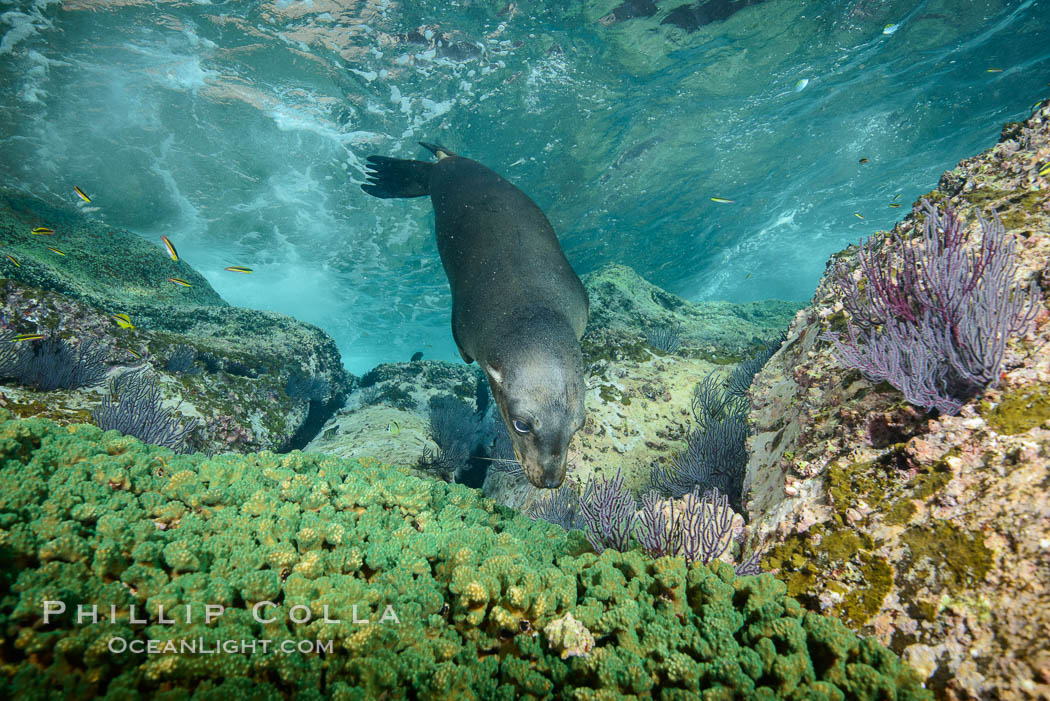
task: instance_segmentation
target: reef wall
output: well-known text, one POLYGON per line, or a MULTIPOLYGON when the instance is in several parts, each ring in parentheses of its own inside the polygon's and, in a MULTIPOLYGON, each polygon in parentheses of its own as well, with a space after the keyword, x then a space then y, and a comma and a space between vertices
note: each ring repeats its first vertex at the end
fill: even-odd
MULTIPOLYGON (((1050 693, 1050 401, 1050 314, 1044 306, 1050 281, 1050 108, 1044 106, 1024 122, 1006 125, 998 145, 948 171, 928 198, 940 208, 951 204, 965 220, 972 247, 978 216, 998 217, 1016 244, 1019 261, 1018 282, 1037 281, 1044 299, 1028 334, 1010 340, 998 384, 964 406, 957 416, 933 416, 905 402, 902 394, 886 383, 874 384, 836 362, 824 332, 843 328, 844 317, 829 267, 809 306, 797 314, 785 344, 758 375, 752 389, 752 455, 748 470, 754 546, 768 549, 763 561, 809 608, 833 614, 859 632, 872 635, 918 667, 941 698, 1046 698, 1050 693)), ((907 242, 923 227, 918 202, 896 230, 907 242)), ((856 245, 835 257, 850 270, 858 269, 856 245)), ((875 235, 883 247, 897 245, 885 234, 875 235)))

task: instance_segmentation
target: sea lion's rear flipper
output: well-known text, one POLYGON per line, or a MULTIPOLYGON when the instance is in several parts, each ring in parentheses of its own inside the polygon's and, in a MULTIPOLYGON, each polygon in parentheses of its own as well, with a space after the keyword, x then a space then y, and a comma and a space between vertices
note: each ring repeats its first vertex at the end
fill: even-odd
POLYGON ((446 157, 453 156, 457 156, 457 154, 442 146, 435 144, 424 142, 417 142, 422 146, 432 152, 440 160, 446 157))
POLYGON ((435 164, 431 162, 399 159, 373 155, 367 158, 369 170, 367 174, 368 182, 361 185, 362 189, 370 195, 381 198, 411 198, 429 195, 429 183, 431 170, 435 164))

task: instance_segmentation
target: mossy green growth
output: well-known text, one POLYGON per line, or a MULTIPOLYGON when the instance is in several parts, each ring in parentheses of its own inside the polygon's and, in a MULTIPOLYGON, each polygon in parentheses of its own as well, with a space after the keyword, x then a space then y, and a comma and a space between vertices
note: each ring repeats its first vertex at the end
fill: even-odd
POLYGON ((701 351, 690 357, 697 357, 716 365, 738 365, 746 359, 748 359, 737 354, 705 351, 701 351))
POLYGON ((383 389, 373 403, 385 403, 393 407, 408 410, 415 408, 415 402, 409 392, 399 385, 391 384, 383 389))
POLYGON ((870 620, 881 608, 894 583, 894 570, 883 558, 868 552, 859 552, 856 556, 858 563, 858 570, 864 574, 861 586, 856 586, 846 594, 842 602, 833 609, 833 614, 851 626, 860 626, 870 620))
POLYGON ((602 400, 608 403, 619 404, 625 406, 631 405, 631 401, 630 397, 617 387, 611 384, 604 384, 600 386, 599 395, 602 400))
POLYGON ((625 335, 605 334, 596 337, 591 334, 586 334, 581 340, 581 350, 585 363, 589 365, 600 361, 613 362, 629 361, 634 362, 644 362, 651 359, 650 348, 646 342, 625 335))
POLYGON ((894 502, 886 514, 886 520, 889 524, 896 525, 904 524, 911 520, 918 509, 912 500, 903 500, 894 502))
POLYGON ((912 501, 927 499, 938 492, 951 481, 951 470, 945 460, 954 453, 950 452, 934 463, 915 466, 906 463, 905 444, 898 444, 874 461, 851 463, 836 462, 829 466, 827 488, 835 510, 835 519, 840 524, 846 524, 846 511, 863 501, 886 521, 893 524, 906 523, 917 510, 912 501), (909 479, 905 479, 906 468, 915 474, 909 479))
POLYGON ((639 551, 594 553, 582 550, 580 534, 528 519, 460 486, 415 478, 396 468, 315 454, 181 455, 87 425, 61 427, 43 419, 13 420, 0 409, 0 583, 0 627, 6 642, 0 676, 0 693, 8 698, 89 697, 174 699, 229 696, 258 698, 589 699, 659 695, 664 698, 929 699, 916 674, 879 643, 853 635, 840 621, 803 611, 771 575, 737 578, 726 563, 687 566, 681 558, 652 559, 639 551), (570 612, 594 638, 593 650, 555 650, 543 629, 570 612), (44 601, 64 601, 68 609, 43 625, 44 601), (153 654, 113 650, 116 639, 159 649, 153 654), (99 610, 99 623, 76 623, 76 606, 99 610), (328 646, 324 654, 284 651, 288 645, 328 646), (206 606, 223 606, 221 616, 205 622, 206 606), (216 654, 192 652, 199 643, 216 654))
POLYGON ((1038 190, 1000 190, 992 188, 977 188, 960 194, 962 199, 977 208, 982 208, 992 203, 1004 200, 1010 206, 1006 212, 1000 215, 1005 228, 1009 230, 1017 227, 1007 225, 1007 219, 1021 217, 1021 221, 1027 217, 1026 212, 1039 213, 1045 200, 1045 194, 1038 190))
POLYGON ((848 329, 848 321, 845 312, 841 311, 837 311, 826 318, 827 330, 836 333, 845 333, 848 329))
POLYGON ((1006 393, 993 410, 988 402, 981 402, 980 412, 991 428, 1003 435, 1016 435, 1050 422, 1050 385, 1038 384, 1021 392, 1006 393))
POLYGON ((884 559, 873 552, 876 546, 870 536, 832 523, 813 526, 808 533, 794 534, 771 550, 762 563, 764 567, 781 571, 778 577, 786 584, 788 596, 798 597, 812 607, 818 606, 818 593, 823 588, 843 594, 842 600, 831 609, 831 613, 851 626, 858 627, 866 623, 881 609, 883 601, 892 588, 894 573, 892 568, 884 559))
POLYGON ((992 552, 984 543, 980 534, 967 532, 949 521, 935 520, 926 525, 909 529, 902 534, 901 540, 909 549, 909 555, 903 559, 901 567, 907 578, 913 580, 919 576, 931 587, 935 582, 950 592, 968 588, 982 581, 992 565, 992 552))

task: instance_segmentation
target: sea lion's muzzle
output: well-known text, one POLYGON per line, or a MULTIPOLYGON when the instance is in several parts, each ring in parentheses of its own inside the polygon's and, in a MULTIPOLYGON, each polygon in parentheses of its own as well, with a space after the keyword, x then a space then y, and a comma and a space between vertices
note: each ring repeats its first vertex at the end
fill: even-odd
POLYGON ((563 483, 567 470, 567 462, 565 458, 561 458, 558 462, 557 466, 552 469, 548 469, 544 470, 544 483, 547 489, 557 489, 563 483))
POLYGON ((512 447, 525 475, 531 484, 538 488, 555 489, 561 486, 567 472, 567 447, 559 452, 542 455, 530 455, 534 450, 521 451, 512 439, 512 447))

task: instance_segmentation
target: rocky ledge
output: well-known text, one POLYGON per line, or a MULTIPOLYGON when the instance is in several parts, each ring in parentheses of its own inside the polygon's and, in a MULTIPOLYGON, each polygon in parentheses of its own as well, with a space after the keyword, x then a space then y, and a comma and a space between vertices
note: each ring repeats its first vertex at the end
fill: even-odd
MULTIPOLYGON (((209 452, 281 451, 303 446, 340 403, 355 381, 344 369, 334 341, 319 328, 276 313, 239 308, 226 304, 205 279, 182 260, 174 261, 165 250, 128 231, 111 228, 76 211, 57 208, 17 193, 2 191, 0 199, 0 329, 9 335, 35 333, 56 337, 72 348, 91 342, 103 351, 110 379, 135 369, 148 370, 166 408, 175 408, 176 421, 197 422, 184 448, 209 452), (37 228, 52 230, 52 235, 34 235, 37 228), (169 278, 181 279, 190 286, 174 284, 169 278)), ((9 376, 0 390, 0 404, 19 417, 43 416, 61 423, 90 422, 108 388, 107 384, 38 393, 9 376)), ((2 341, 10 351, 11 338, 2 341)))
MULTIPOLYGON (((873 635, 917 667, 940 698, 1047 698, 1050 694, 1050 399, 1050 314, 1044 306, 1050 284, 1050 177, 1043 173, 1050 159, 1050 108, 1044 107, 1025 122, 1007 125, 997 146, 947 172, 927 199, 942 209, 950 204, 964 221, 972 247, 979 217, 999 217, 1019 256, 1017 283, 1026 287, 1035 279, 1044 297, 1028 334, 1010 339, 999 382, 951 416, 930 414, 910 404, 887 383, 875 384, 837 362, 823 333, 843 327, 844 317, 830 266, 809 305, 796 315, 785 345, 764 368, 751 388, 753 435, 748 473, 754 546, 767 549, 764 561, 808 607, 835 615, 861 633, 873 635)), ((923 229, 919 203, 894 231, 906 242, 923 229)), ((859 269, 856 245, 833 258, 853 272, 859 269)), ((892 236, 876 234, 881 246, 900 247, 892 236)))

